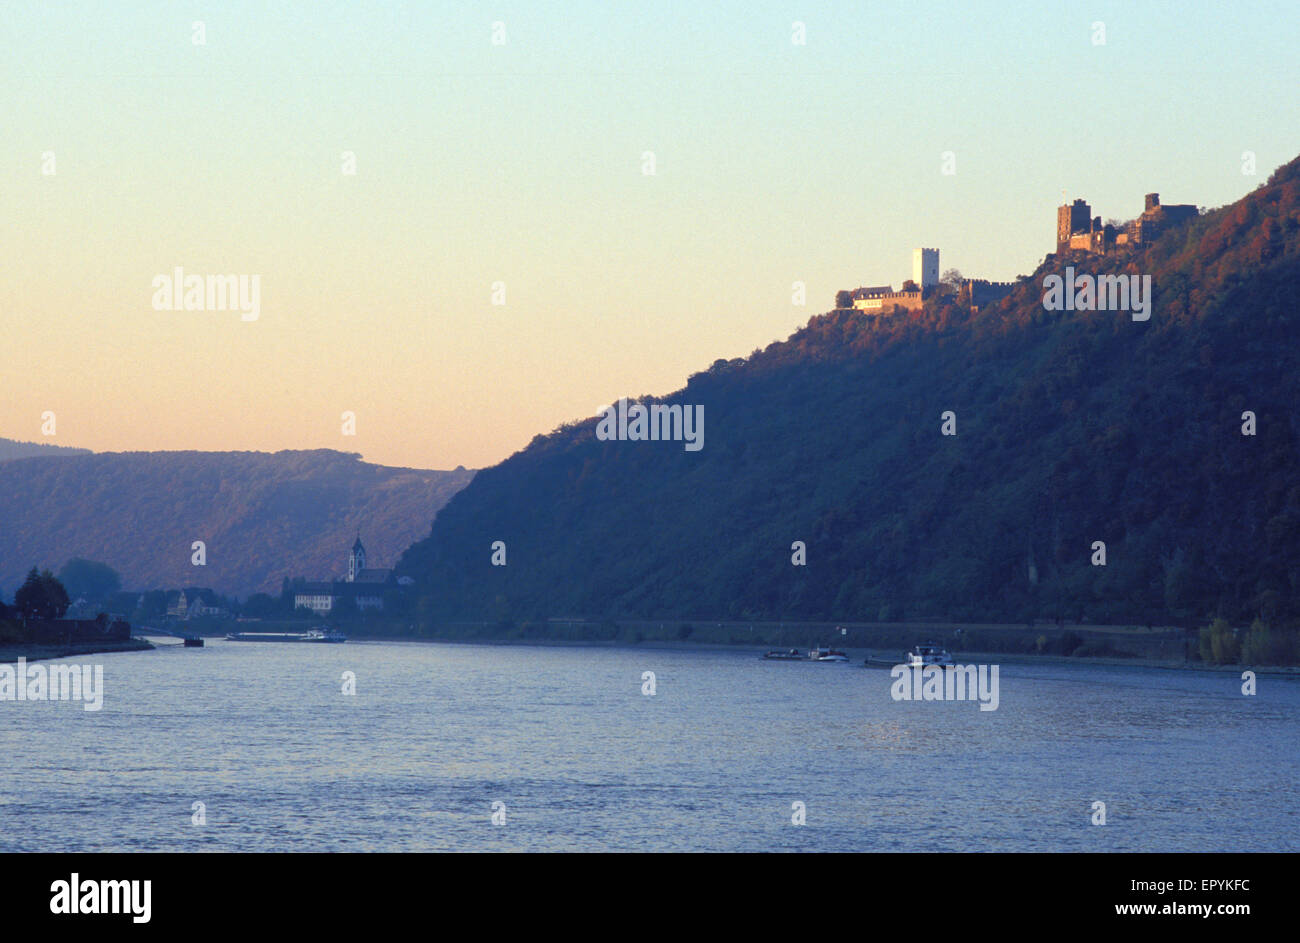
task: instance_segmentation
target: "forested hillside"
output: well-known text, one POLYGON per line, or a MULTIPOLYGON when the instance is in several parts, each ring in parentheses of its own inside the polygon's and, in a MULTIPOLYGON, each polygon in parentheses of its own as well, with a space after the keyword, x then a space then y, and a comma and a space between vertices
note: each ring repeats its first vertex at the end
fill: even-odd
POLYGON ((924 312, 879 318, 842 310, 815 317, 791 338, 741 360, 718 363, 660 402, 704 405, 706 442, 698 453, 671 442, 597 441, 594 418, 561 428, 479 476, 445 506, 429 536, 406 552, 400 569, 420 581, 422 619, 598 617, 885 620, 920 616, 956 620, 1010 620, 1056 616, 1102 621, 1294 620, 1300 610, 1300 318, 1300 162, 1292 162, 1238 203, 1215 210, 1123 256, 1049 260, 1004 301, 973 314, 951 296, 928 302, 924 312), (1150 321, 1135 321, 1125 312, 1048 312, 1043 308, 1043 278, 1069 263, 1081 271, 1151 275, 1155 294, 1150 321), (491 543, 506 542, 507 566, 491 566, 491 543), (807 566, 791 565, 794 541, 806 542, 807 566), (957 436, 940 435, 943 412, 954 412, 957 436), (1095 540, 1106 544, 1105 566, 1093 565, 1095 540), (1243 435, 1243 412, 1254 413, 1256 435, 1243 435))
POLYGON ((21 458, 40 456, 68 456, 82 454, 89 454, 89 450, 65 447, 42 443, 19 441, 4 438, 0 438, 0 463, 21 458))
POLYGON ((473 476, 472 470, 436 471, 386 467, 362 462, 357 455, 328 450, 275 452, 134 452, 27 458, 0 464, 0 587, 9 599, 31 565, 57 569, 73 556, 103 561, 119 572, 128 590, 201 585, 230 595, 280 591, 283 577, 325 578, 343 574, 348 549, 360 531, 367 546, 370 566, 391 566, 405 546, 426 533, 438 508, 473 476), (206 566, 192 565, 194 541, 205 544, 206 566))

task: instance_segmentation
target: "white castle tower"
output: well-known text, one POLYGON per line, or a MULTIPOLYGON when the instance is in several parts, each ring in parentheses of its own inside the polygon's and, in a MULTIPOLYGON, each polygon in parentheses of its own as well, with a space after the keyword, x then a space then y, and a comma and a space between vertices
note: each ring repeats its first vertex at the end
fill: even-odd
POLYGON ((348 567, 347 582, 354 582, 361 572, 365 568, 366 560, 366 552, 364 547, 361 542, 358 534, 357 538, 349 554, 348 561, 348 567))
POLYGON ((913 271, 912 280, 923 290, 936 286, 939 281, 939 250, 935 248, 915 248, 913 254, 913 271))

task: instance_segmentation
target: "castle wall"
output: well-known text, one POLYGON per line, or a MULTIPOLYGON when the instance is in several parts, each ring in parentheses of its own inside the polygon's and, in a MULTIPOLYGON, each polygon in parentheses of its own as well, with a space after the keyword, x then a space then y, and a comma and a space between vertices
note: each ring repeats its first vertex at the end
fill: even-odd
POLYGON ((1014 282, 993 282, 979 279, 965 280, 961 287, 960 296, 972 306, 977 308, 989 304, 994 303, 1008 296, 1018 285, 1014 282))

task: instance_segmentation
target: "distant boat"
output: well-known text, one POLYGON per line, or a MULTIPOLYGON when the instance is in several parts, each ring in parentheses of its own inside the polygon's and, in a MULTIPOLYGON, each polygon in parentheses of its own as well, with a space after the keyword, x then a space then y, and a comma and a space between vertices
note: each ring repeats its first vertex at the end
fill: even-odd
POLYGON ((905 664, 911 667, 939 666, 943 667, 954 665, 953 657, 942 647, 934 643, 929 643, 914 646, 905 656, 905 664))
POLYGON ((240 632, 229 633, 225 639, 231 641, 270 642, 300 642, 323 643, 341 643, 347 640, 345 635, 334 629, 323 631, 316 628, 307 632, 299 633, 274 633, 240 632))
POLYGON ((811 650, 808 655, 809 660, 824 662, 848 662, 849 659, 846 653, 832 648, 822 648, 818 647, 811 650))
POLYGON ((204 647, 204 641, 202 637, 198 637, 185 637, 183 641, 183 647, 204 647))
POLYGON ((798 661, 802 661, 806 660, 805 656, 798 650, 793 648, 786 651, 780 651, 774 650, 766 652, 762 657, 767 660, 798 661))

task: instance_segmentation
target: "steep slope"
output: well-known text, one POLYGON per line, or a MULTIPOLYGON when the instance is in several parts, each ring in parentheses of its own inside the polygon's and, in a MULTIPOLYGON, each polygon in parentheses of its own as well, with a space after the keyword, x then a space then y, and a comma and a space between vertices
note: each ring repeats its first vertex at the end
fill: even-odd
POLYGON ((392 565, 403 547, 426 533, 436 511, 473 476, 472 470, 434 471, 387 467, 364 463, 357 455, 328 450, 275 452, 145 452, 26 458, 0 464, 0 584, 8 598, 33 563, 55 569, 74 555, 110 563, 130 589, 202 585, 225 593, 278 592, 284 576, 326 577, 341 574, 348 549, 360 530, 373 566, 392 565), (191 544, 200 539, 206 544, 206 566, 191 565, 191 544))
POLYGON ((704 405, 705 445, 690 453, 680 443, 597 441, 594 418, 563 427, 477 477, 441 511, 430 536, 406 552, 400 568, 426 587, 423 618, 661 617, 876 620, 922 615, 949 619, 1011 619, 1060 615, 1108 621, 1296 616, 1300 605, 1300 419, 1300 344, 1296 340, 1300 255, 1300 160, 1234 205, 1213 211, 1122 257, 1050 259, 1009 298, 974 315, 951 299, 929 304, 924 312, 877 319, 843 311, 817 316, 793 337, 741 361, 719 362, 662 402, 704 405), (1135 321, 1125 312, 1048 312, 1043 308, 1043 278, 1069 265, 1092 273, 1151 274, 1155 296, 1150 321, 1135 321), (507 544, 507 567, 491 566, 490 543, 507 544), (791 565, 793 541, 807 542, 807 566, 791 565), (954 411, 958 435, 941 436, 941 413, 954 411), (1256 414, 1257 435, 1242 435, 1244 411, 1256 414), (1106 543, 1106 565, 1093 566, 1094 540, 1106 543))

